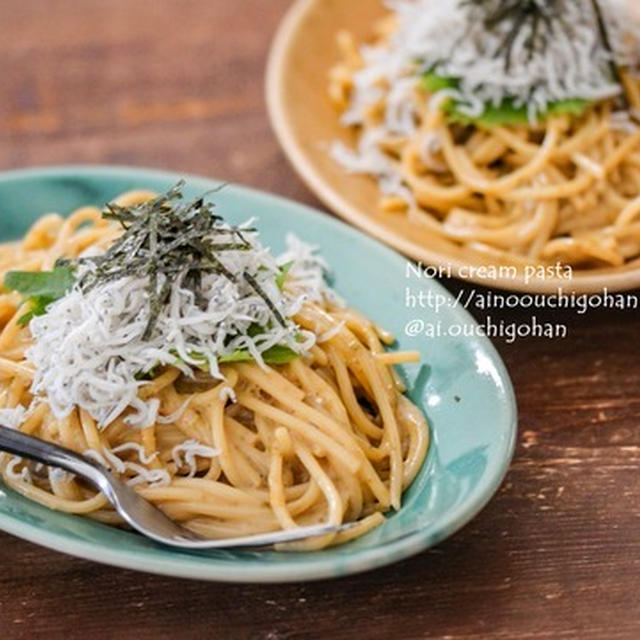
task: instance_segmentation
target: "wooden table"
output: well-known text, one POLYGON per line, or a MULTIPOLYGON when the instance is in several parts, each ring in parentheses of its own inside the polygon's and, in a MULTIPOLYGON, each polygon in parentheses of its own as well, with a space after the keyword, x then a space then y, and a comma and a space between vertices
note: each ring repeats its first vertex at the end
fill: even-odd
MULTIPOLYGON (((637 312, 593 311, 583 315, 572 312, 541 312, 537 317, 567 322, 570 336, 563 340, 531 339, 496 343, 510 370, 517 391, 520 419, 517 451, 506 482, 487 508, 461 532, 436 548, 394 566, 337 581, 273 586, 209 584, 153 576, 97 565, 46 550, 6 535, 0 535, 0 637, 183 638, 373 638, 630 639, 640 637, 640 354, 637 312)), ((287 164, 268 126, 263 99, 263 73, 269 41, 290 0, 66 0, 0 0, 0 168, 63 163, 103 163, 153 166, 203 174, 244 183, 318 205, 287 164)), ((532 312, 498 312, 506 321, 525 321, 532 312)), ((456 292, 461 284, 447 283, 456 292)))

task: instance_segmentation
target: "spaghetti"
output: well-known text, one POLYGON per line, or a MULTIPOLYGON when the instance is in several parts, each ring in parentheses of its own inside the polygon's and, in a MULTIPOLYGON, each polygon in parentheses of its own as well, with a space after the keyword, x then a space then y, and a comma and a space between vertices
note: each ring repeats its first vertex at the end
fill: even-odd
MULTIPOLYGON (((504 64, 521 64, 509 72, 487 53, 498 39, 484 27, 481 19, 471 21, 478 6, 499 4, 449 1, 435 3, 422 1, 392 3, 395 10, 376 25, 374 40, 361 48, 350 33, 343 32, 337 37, 342 59, 331 71, 329 89, 332 101, 343 115, 342 122, 355 132, 355 149, 336 142, 331 154, 348 171, 375 176, 382 192, 380 207, 391 215, 407 215, 409 220, 450 241, 515 264, 566 264, 580 268, 619 267, 640 259, 640 129, 636 121, 640 110, 640 81, 633 67, 638 44, 628 45, 626 63, 617 70, 620 86, 607 77, 611 57, 598 49, 593 25, 580 23, 566 47, 557 35, 538 54, 526 52, 526 27, 515 36, 516 52, 504 64), (598 59, 602 66, 590 68, 590 56, 598 59), (430 66, 430 54, 445 59, 430 66), (531 85, 522 85, 522 79, 531 76, 531 85), (445 40, 452 53, 446 58, 445 40), (447 74, 457 74, 454 82, 447 74)), ((557 3, 568 11, 562 24, 589 20, 589 3, 557 3)))
MULTIPOLYGON (((281 365, 245 361, 219 363, 218 378, 200 371, 185 376, 185 368, 163 364, 139 384, 138 401, 156 408, 153 424, 132 426, 133 405, 103 423, 89 405, 54 411, 45 394, 34 392, 35 367, 29 356, 35 343, 30 327, 19 322, 25 311, 18 293, 5 291, 0 296, 0 421, 31 435, 66 446, 103 463, 171 517, 206 537, 231 537, 317 524, 359 521, 357 527, 294 544, 295 549, 313 549, 341 543, 361 535, 383 522, 383 512, 400 507, 402 494, 416 476, 428 449, 428 430, 422 412, 403 395, 404 388, 393 366, 417 358, 415 353, 386 353, 384 348, 393 338, 366 318, 328 296, 304 302, 292 318, 298 328, 317 337, 304 353, 281 365)), ((60 263, 58 259, 100 254, 111 248, 123 230, 92 207, 83 207, 66 218, 49 214, 38 220, 20 242, 0 247, 0 274, 4 277, 8 270, 45 271, 60 263)), ((48 507, 116 525, 123 524, 104 496, 69 474, 3 454, 0 464, 3 479, 12 489, 48 507)), ((120 207, 134 206, 151 198, 152 194, 137 192, 115 200, 120 207)), ((305 284, 295 277, 296 265, 289 265, 284 287, 294 293, 305 284)))

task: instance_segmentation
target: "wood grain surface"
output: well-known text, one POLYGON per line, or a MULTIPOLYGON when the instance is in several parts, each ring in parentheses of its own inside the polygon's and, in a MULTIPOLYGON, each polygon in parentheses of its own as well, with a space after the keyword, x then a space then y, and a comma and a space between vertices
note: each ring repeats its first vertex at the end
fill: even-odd
MULTIPOLYGON (((634 639, 640 637, 640 353, 637 311, 537 311, 536 310, 537 319, 567 323, 569 335, 564 340, 528 339, 495 341, 514 379, 520 414, 518 446, 511 470, 500 492, 473 522, 447 542, 414 558, 374 572, 330 582, 263 586, 211 584, 165 578, 102 566, 49 551, 0 533, 0 638, 18 638, 359 638, 634 639)), ((244 183, 317 205, 288 165, 269 129, 263 101, 263 74, 268 44, 289 0, 0 0, 0 169, 60 163, 107 163, 143 165, 203 174, 244 183)), ((532 310, 491 311, 492 318, 514 323, 530 320, 532 310)), ((468 285, 447 282, 454 292, 468 285)), ((470 308, 480 320, 488 313, 470 308)))

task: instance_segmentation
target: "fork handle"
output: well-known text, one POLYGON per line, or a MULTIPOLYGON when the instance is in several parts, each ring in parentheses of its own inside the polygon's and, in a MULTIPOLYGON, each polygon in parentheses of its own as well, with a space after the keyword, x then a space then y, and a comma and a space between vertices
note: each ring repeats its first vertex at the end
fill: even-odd
POLYGON ((297 529, 226 539, 211 540, 204 539, 170 520, 158 509, 142 498, 132 489, 110 474, 107 469, 73 451, 4 426, 0 425, 0 450, 45 464, 61 468, 84 478, 101 490, 118 511, 132 527, 147 536, 162 543, 190 549, 206 549, 240 547, 261 547, 344 530, 358 523, 316 525, 297 529), (146 526, 141 517, 152 519, 154 527, 146 526), (158 534, 158 526, 162 530, 158 534))
POLYGON ((0 450, 48 465, 54 466, 79 475, 99 486, 101 484, 99 478, 100 472, 90 460, 71 450, 7 427, 0 425, 0 450))
POLYGON ((0 425, 0 450, 52 466, 58 467, 75 474, 87 480, 103 493, 120 514, 133 528, 158 541, 171 544, 172 538, 183 541, 192 539, 200 540, 199 536, 171 521, 163 512, 141 497, 131 488, 114 476, 103 466, 71 450, 0 425), (140 519, 151 518, 154 526, 148 527, 140 519), (158 526, 162 529, 163 536, 158 534, 158 526))

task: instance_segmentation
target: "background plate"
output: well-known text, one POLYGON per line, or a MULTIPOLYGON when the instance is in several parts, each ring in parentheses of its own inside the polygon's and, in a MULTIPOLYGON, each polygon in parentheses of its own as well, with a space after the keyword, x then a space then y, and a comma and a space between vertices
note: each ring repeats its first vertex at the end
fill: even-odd
MULTIPOLYGON (((467 270, 469 265, 493 267, 511 263, 458 245, 408 221, 405 215, 381 212, 378 205, 379 192, 374 180, 367 176, 349 174, 330 158, 328 149, 331 142, 339 138, 352 147, 355 135, 340 125, 338 114, 330 102, 327 89, 329 69, 338 61, 338 51, 335 40, 338 30, 346 29, 353 33, 359 43, 371 37, 373 22, 384 14, 383 0, 297 0, 287 13, 273 43, 268 65, 266 91, 270 119, 280 143, 294 168, 313 192, 335 213, 403 253, 426 264, 443 265, 455 275, 460 267, 467 270)), ((635 260, 623 267, 573 271, 573 278, 569 281, 560 277, 533 278, 526 281, 522 272, 515 277, 486 278, 475 272, 471 278, 463 272, 465 279, 491 286, 521 291, 557 294, 559 287, 574 292, 601 292, 604 286, 610 291, 640 287, 640 260, 635 260)))
MULTIPOLYGON (((516 407, 510 380, 492 344, 484 337, 406 338, 404 324, 416 317, 439 324, 444 333, 450 327, 476 327, 467 312, 455 306, 452 297, 436 281, 411 279, 412 284, 441 297, 445 305, 436 313, 434 309, 413 310, 405 308, 406 262, 394 252, 344 224, 294 202, 238 186, 228 186, 214 196, 218 209, 231 222, 241 222, 256 215, 264 243, 278 252, 284 248, 283 236, 288 230, 319 246, 335 272, 335 288, 354 306, 397 335, 399 349, 420 349, 425 364, 404 367, 411 398, 425 410, 432 431, 432 448, 420 473, 404 497, 402 509, 381 527, 354 542, 333 549, 303 553, 232 551, 188 552, 162 547, 136 534, 47 509, 20 496, 0 484, 0 528, 19 537, 73 555, 126 568, 197 579, 258 582, 281 582, 340 576, 388 564, 429 547, 455 532, 479 511, 498 488, 512 456, 516 426, 516 407)), ((66 213, 85 204, 101 205, 123 191, 140 188, 164 191, 184 175, 143 169, 96 167, 67 167, 16 171, 0 174, 0 239, 16 239, 44 212, 66 213)), ((187 198, 216 187, 220 183, 204 178, 187 176, 187 198)))

